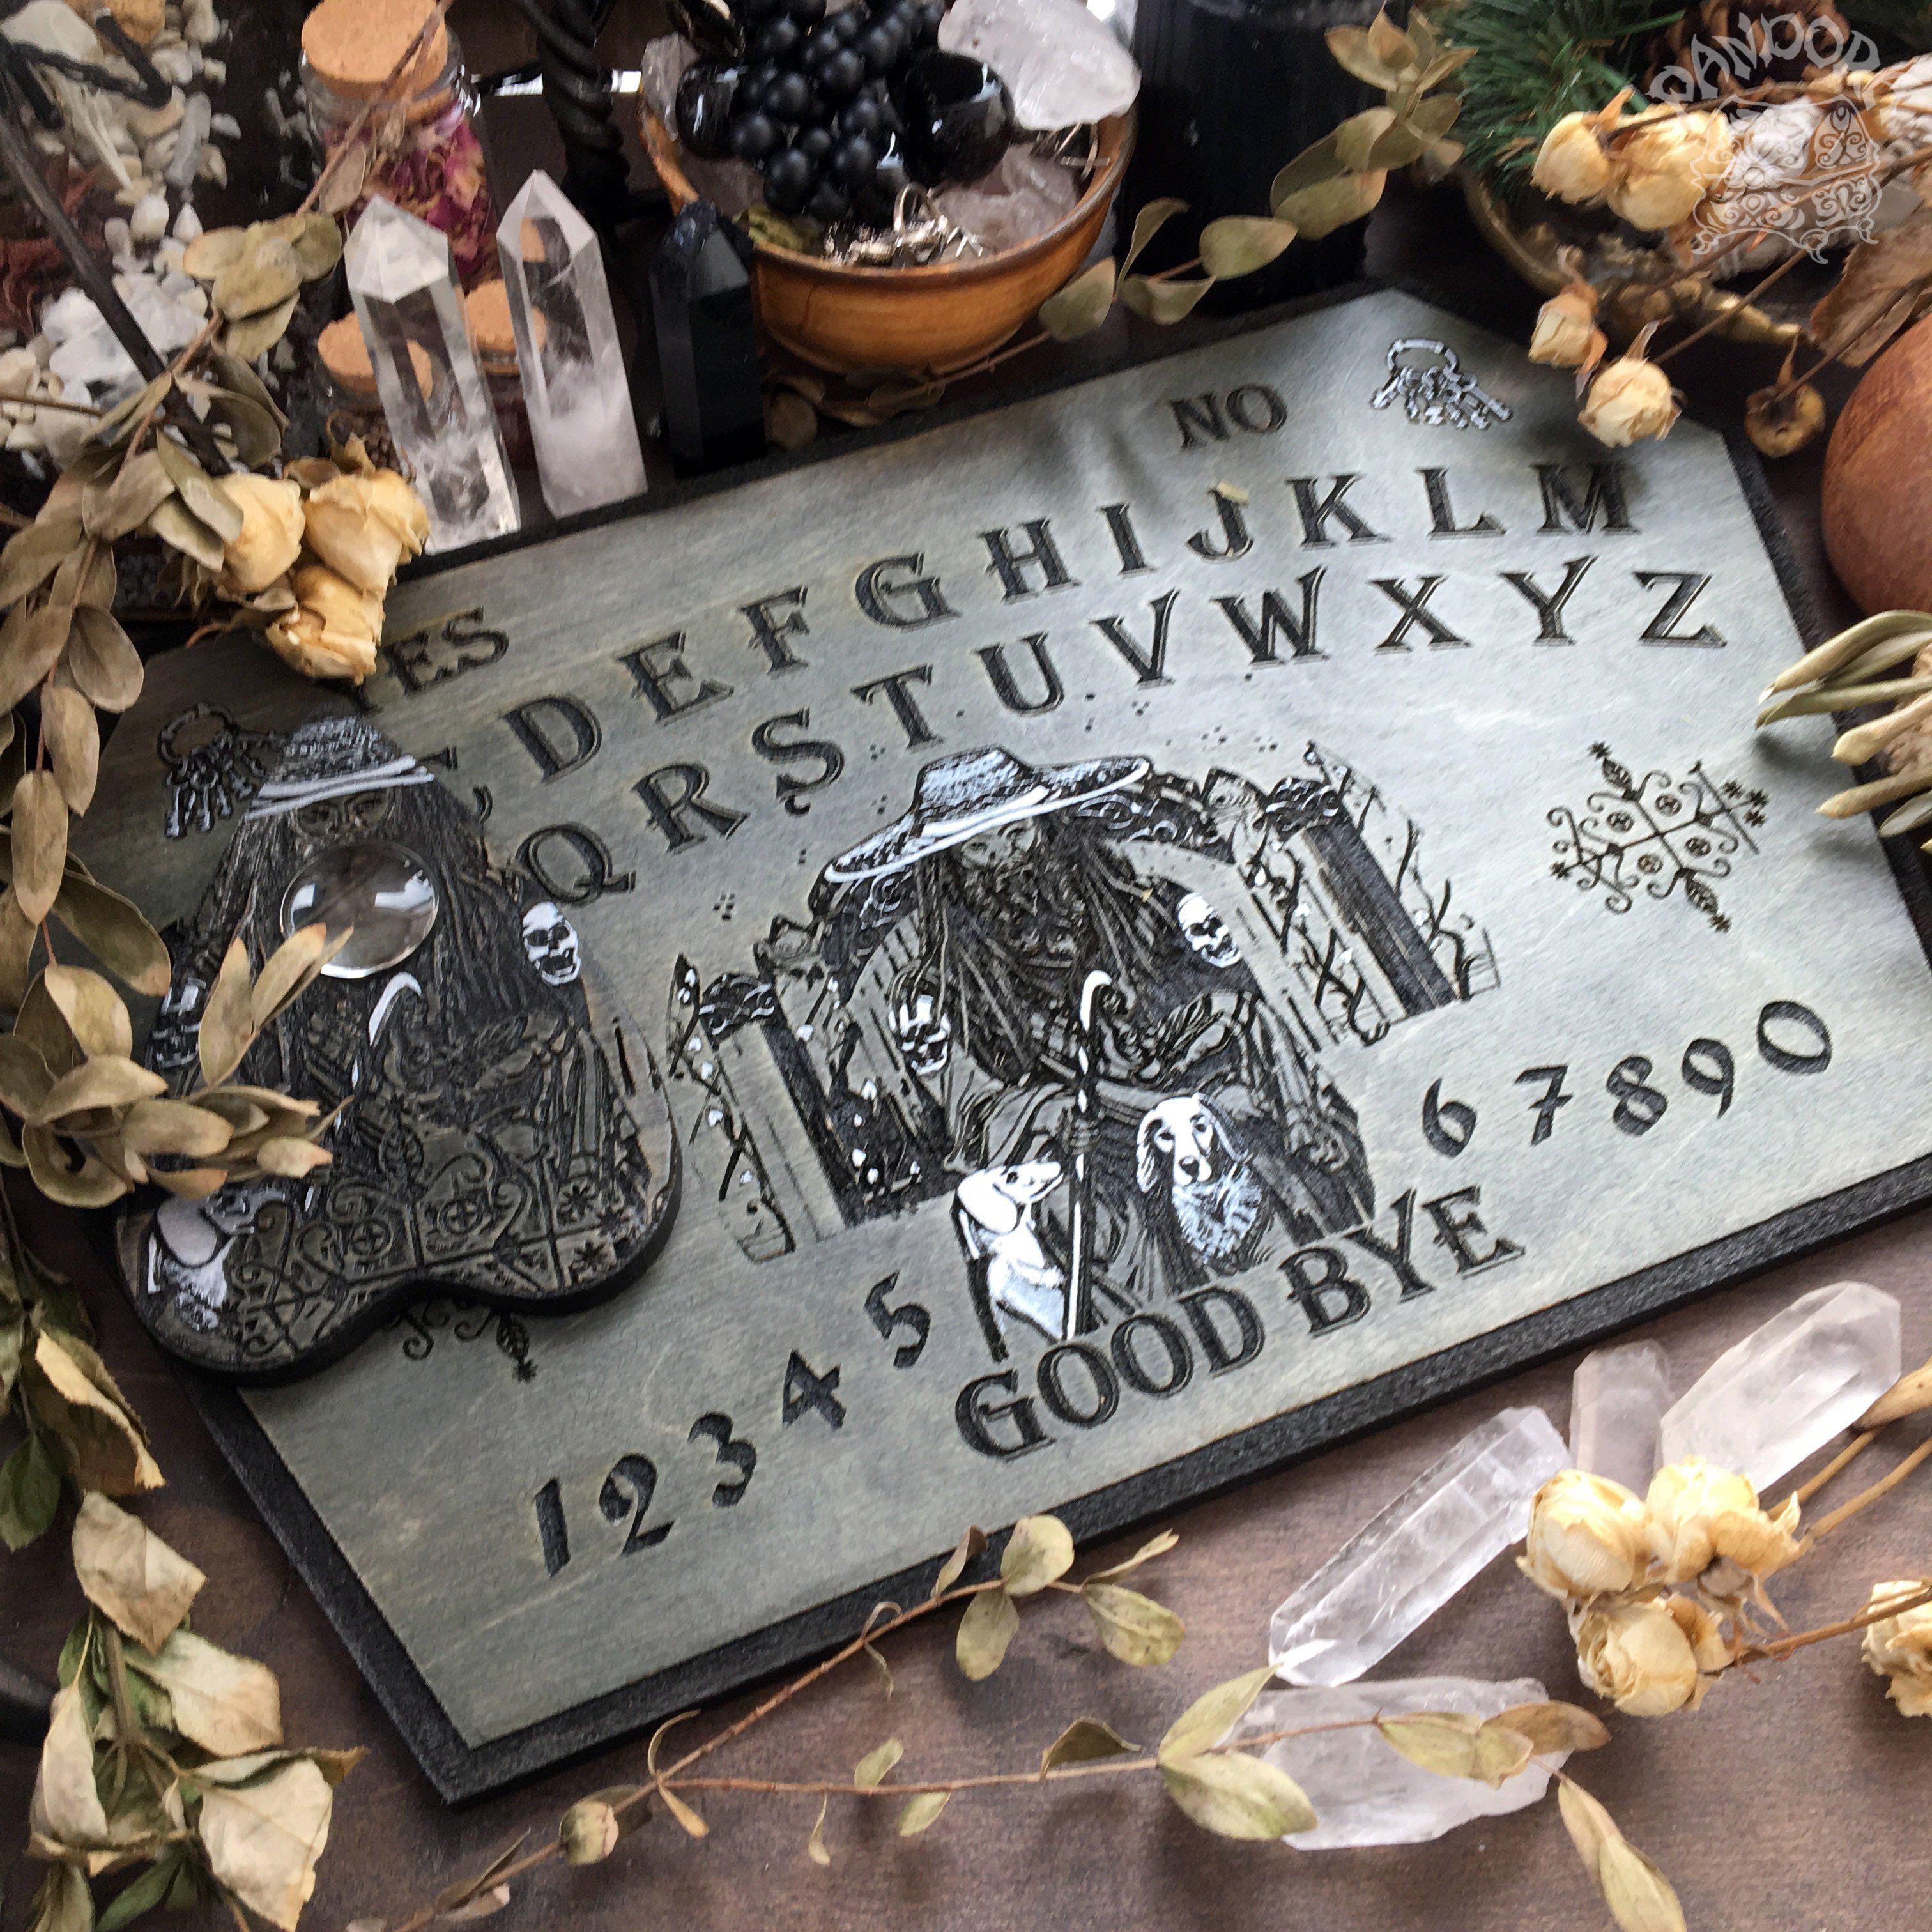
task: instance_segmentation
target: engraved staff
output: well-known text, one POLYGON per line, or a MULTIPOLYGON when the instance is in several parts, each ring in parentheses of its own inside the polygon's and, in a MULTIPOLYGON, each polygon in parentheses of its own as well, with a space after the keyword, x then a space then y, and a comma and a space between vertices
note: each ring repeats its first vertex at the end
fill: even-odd
POLYGON ((1072 1138, 1072 1193, 1067 1316, 1064 1339, 1070 1340, 1095 1328, 1090 1276, 1094 1197, 1092 1164, 1094 1130, 1098 1100, 1094 1072, 1094 1039, 1098 995, 1114 985, 1111 974, 1096 968, 1088 974, 1080 994, 1076 1053, 1078 1079, 1076 1094, 1076 1122, 1072 1138))

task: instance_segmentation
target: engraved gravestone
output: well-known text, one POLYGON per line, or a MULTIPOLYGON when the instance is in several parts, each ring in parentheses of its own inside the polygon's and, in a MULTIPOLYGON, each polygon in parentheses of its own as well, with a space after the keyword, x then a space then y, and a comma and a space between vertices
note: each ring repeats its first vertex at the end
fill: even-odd
MULTIPOLYGON (((237 640, 162 662, 110 748, 85 856, 167 917, 190 922, 304 720, 361 716, 469 808, 512 904, 554 907, 649 1033, 683 1170, 682 1208, 658 1260, 602 1306, 564 1316, 428 1295, 318 1374, 272 1390, 196 1384, 204 1413, 443 1791, 470 1795, 805 1655, 925 1582, 962 1528, 1049 1508, 1097 1534, 1921 1201, 1932 1192, 1932 989, 1916 912, 1868 830, 1823 822, 1828 723, 1755 739, 1755 694, 1802 646, 1744 470, 1706 429, 1612 454, 1578 431, 1568 380, 1410 295, 1378 291, 1072 388, 501 554, 423 572, 396 592, 382 669, 358 694, 305 686, 237 640)), ((301 1070, 324 1102, 342 1097, 320 1062, 301 1070)))

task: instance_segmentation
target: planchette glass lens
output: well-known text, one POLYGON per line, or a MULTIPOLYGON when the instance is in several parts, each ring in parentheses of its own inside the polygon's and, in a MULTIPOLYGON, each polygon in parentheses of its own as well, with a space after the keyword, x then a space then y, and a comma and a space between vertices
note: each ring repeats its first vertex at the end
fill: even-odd
POLYGON ((352 926, 353 932, 345 948, 322 969, 324 976, 347 979, 363 978, 403 962, 422 945, 434 927, 440 910, 436 887, 423 862, 405 848, 374 841, 328 848, 316 854, 294 877, 284 897, 280 920, 285 935, 320 920, 332 936, 352 926))

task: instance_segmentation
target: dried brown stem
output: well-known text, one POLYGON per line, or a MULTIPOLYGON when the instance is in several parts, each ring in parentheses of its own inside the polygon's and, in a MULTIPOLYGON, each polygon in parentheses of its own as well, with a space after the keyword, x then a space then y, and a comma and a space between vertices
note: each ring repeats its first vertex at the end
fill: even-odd
POLYGON ((1932 1601, 1932 1583, 1928 1583, 1915 1594, 1880 1606, 1869 1606, 1853 1616, 1763 1644, 1747 1646, 1740 1649, 1733 1663, 1762 1660, 1781 1660, 1800 1648, 1864 1628, 1874 1623, 1932 1601))
POLYGON ((1790 1499, 1802 1505, 1826 1485, 1876 1439, 1880 1431, 1874 1428, 1856 1437, 1849 1445, 1794 1492, 1790 1499))
MULTIPOLYGON (((1737 310, 1727 308, 1708 320, 1692 333, 1652 359, 1660 365, 1707 336, 1734 320, 1737 310)), ((1794 253, 1773 268, 1739 300, 1739 308, 1751 306, 1770 288, 1806 256, 1802 251, 1794 253)))
POLYGON ((1932 1438, 1929 1438, 1900 1460, 1888 1474, 1820 1520, 1807 1538, 1807 1546, 1811 1546, 1894 1487, 1932 1455, 1932 1438))

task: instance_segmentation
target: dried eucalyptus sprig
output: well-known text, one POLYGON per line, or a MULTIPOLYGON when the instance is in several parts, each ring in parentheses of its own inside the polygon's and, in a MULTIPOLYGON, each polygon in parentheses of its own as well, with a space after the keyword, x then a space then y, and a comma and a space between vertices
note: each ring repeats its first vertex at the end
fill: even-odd
POLYGON ((114 1932, 157 1906, 178 1911, 220 1901, 245 1932, 250 1912, 290 1932, 314 1888, 315 1865, 326 1843, 334 1789, 364 1753, 284 1748, 278 1683, 265 1665, 221 1649, 189 1630, 187 1616, 205 1576, 136 1519, 96 1492, 84 1498, 72 1534, 74 1566, 91 1609, 68 1636, 30 1811, 28 1852, 52 1867, 36 1896, 29 1932, 114 1932), (91 1880, 135 1867, 142 1868, 97 1916, 91 1880))
POLYGON ((1880 836, 1893 836, 1921 830, 1932 822, 1932 613, 1894 610, 1878 614, 1833 636, 1778 675, 1764 692, 1755 722, 1760 729, 1789 718, 1846 712, 1881 704, 1890 707, 1882 716, 1844 730, 1833 745, 1833 758, 1854 766, 1882 758, 1888 773, 1835 794, 1818 808, 1827 818, 1849 818, 1887 806, 1894 808, 1879 824, 1880 836))

